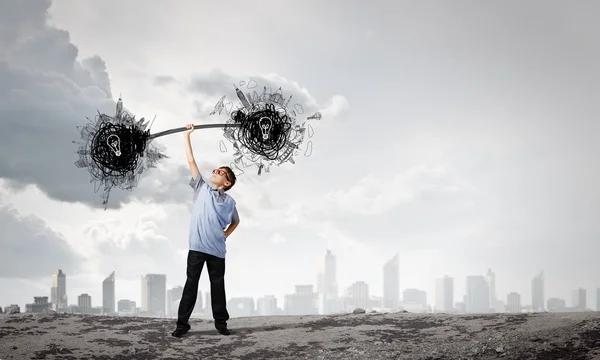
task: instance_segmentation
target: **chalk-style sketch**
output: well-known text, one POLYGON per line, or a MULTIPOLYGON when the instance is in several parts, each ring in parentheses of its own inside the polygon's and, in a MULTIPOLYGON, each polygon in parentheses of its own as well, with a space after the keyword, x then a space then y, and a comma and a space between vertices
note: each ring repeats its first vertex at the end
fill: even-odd
POLYGON ((224 153, 225 152, 227 152, 227 148, 224 141, 222 139, 219 144, 220 150, 220 151, 224 153))
POLYGON ((307 120, 311 120, 315 119, 316 120, 320 120, 322 116, 320 112, 316 112, 315 114, 307 118, 307 120))
MULTIPOLYGON (((235 94, 239 101, 237 109, 232 112, 227 122, 231 127, 224 129, 224 137, 232 143, 235 151, 233 155, 236 168, 240 170, 252 166, 256 166, 258 175, 270 171, 271 165, 279 166, 284 163, 295 163, 294 157, 303 143, 307 129, 303 120, 301 124, 297 124, 297 115, 305 112, 302 104, 293 104, 291 109, 289 105, 293 96, 284 96, 283 90, 279 87, 274 93, 269 86, 263 86, 262 93, 253 92, 245 94, 238 86, 234 85, 235 94)), ((226 100, 224 95, 215 106, 215 110, 226 100)), ((257 87, 256 81, 250 80, 247 87, 257 87)), ((311 149, 306 149, 305 155, 309 156, 312 152, 312 142, 311 149)), ((308 131, 311 137, 314 132, 311 126, 308 131)), ((210 115, 221 114, 217 111, 212 111, 210 115)))
POLYGON ((314 136, 314 131, 313 127, 309 124, 307 128, 308 130, 308 137, 311 138, 314 136))
POLYGON ((258 84, 256 81, 252 80, 250 80, 247 85, 247 88, 250 89, 256 88, 258 84))
POLYGON ((313 145, 312 141, 309 141, 307 144, 306 149, 304 154, 307 158, 308 157, 312 155, 312 151, 313 145))
MULTIPOLYGON (((241 81, 234 88, 237 97, 241 104, 233 111, 233 102, 226 100, 226 96, 221 96, 210 115, 222 115, 223 111, 229 116, 225 123, 194 125, 194 129, 222 128, 225 139, 231 142, 234 150, 231 168, 237 176, 243 174, 245 169, 256 166, 258 175, 269 171, 272 165, 278 166, 287 162, 295 164, 293 156, 298 155, 307 132, 304 120, 300 125, 296 123, 296 114, 304 112, 302 105, 294 104, 294 111, 287 108, 293 96, 284 97, 281 87, 274 92, 268 87, 264 86, 261 95, 255 91, 244 94, 239 87, 257 88, 257 81, 251 80, 247 82, 241 81)), ((77 152, 80 157, 74 164, 80 168, 87 168, 91 175, 97 192, 103 187, 102 199, 106 209, 111 189, 117 187, 126 190, 132 190, 138 184, 139 178, 146 170, 153 167, 163 158, 168 158, 159 149, 151 144, 155 138, 187 130, 186 126, 151 134, 149 128, 153 124, 148 124, 143 117, 139 121, 123 109, 123 100, 119 98, 114 116, 99 114, 84 127, 78 127, 82 141, 72 141, 80 145, 77 152)), ((312 142, 308 142, 304 154, 309 157, 312 152, 312 142)), ((222 139, 219 144, 220 152, 228 152, 225 143, 222 139)), ((314 131, 310 126, 307 133, 311 138, 314 131)))
POLYGON ((161 159, 167 157, 148 142, 150 135, 147 129, 148 124, 144 118, 137 120, 127 112, 122 109, 123 105, 121 97, 119 98, 115 115, 98 114, 93 121, 89 119, 89 123, 82 127, 77 127, 80 131, 82 141, 72 143, 80 144, 77 152, 81 158, 74 163, 77 167, 82 168, 87 167, 95 184, 95 193, 103 187, 103 205, 107 204, 111 189, 116 186, 128 191, 137 186, 139 175, 149 168, 155 167, 156 163, 161 159))

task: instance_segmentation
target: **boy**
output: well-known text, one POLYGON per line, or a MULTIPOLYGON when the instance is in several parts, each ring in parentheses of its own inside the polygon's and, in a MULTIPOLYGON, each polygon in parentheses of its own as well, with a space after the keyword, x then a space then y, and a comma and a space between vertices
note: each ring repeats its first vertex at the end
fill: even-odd
POLYGON ((226 251, 225 242, 239 224, 239 216, 237 212, 235 201, 226 193, 236 182, 236 177, 232 170, 225 166, 214 170, 210 180, 212 186, 207 185, 200 173, 192 152, 190 136, 194 129, 193 124, 186 124, 187 130, 184 134, 187 159, 191 172, 192 178, 189 185, 194 189, 194 200, 190 224, 189 249, 187 260, 187 277, 178 311, 177 328, 173 331, 172 336, 181 337, 190 330, 189 320, 197 298, 199 280, 205 261, 209 272, 212 311, 216 329, 223 335, 231 334, 227 328, 228 312, 226 308, 226 299, 224 279, 225 271, 225 255, 226 251))

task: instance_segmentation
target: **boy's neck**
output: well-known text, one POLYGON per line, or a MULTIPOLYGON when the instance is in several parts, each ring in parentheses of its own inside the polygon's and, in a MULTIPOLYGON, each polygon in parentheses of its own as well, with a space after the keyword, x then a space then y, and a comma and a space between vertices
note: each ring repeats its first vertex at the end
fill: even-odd
POLYGON ((222 186, 215 186, 212 182, 211 184, 212 188, 218 190, 223 190, 224 188, 224 186, 220 185, 222 186))

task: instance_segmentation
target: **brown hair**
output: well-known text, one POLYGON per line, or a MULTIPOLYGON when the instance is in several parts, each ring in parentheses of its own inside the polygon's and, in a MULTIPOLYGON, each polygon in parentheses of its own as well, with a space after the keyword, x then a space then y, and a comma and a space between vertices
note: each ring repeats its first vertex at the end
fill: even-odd
POLYGON ((224 191, 227 191, 232 188, 235 184, 237 179, 236 180, 236 176, 230 167, 226 166, 220 166, 222 167, 218 168, 224 170, 227 174, 227 179, 228 177, 229 181, 231 184, 230 186, 224 187, 224 191))

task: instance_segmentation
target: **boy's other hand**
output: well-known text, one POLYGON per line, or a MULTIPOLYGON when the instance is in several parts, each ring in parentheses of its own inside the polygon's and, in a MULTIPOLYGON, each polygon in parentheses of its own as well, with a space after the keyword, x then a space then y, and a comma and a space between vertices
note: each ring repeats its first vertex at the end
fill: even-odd
POLYGON ((186 136, 191 134, 194 130, 194 125, 192 124, 186 124, 186 128, 189 130, 184 131, 184 135, 186 136))

